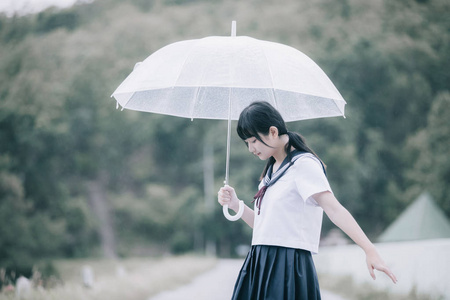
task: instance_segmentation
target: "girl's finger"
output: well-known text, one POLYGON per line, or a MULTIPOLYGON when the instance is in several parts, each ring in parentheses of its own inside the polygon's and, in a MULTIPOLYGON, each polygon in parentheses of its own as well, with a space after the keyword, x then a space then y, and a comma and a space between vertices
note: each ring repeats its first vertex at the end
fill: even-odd
POLYGON ((393 283, 397 283, 397 280, 395 276, 391 271, 390 269, 386 267, 386 269, 385 267, 382 271, 389 277, 390 277, 393 282, 393 283))
POLYGON ((234 188, 228 185, 225 185, 225 186, 220 189, 222 189, 230 193, 232 193, 234 190, 234 188))
POLYGON ((374 271, 374 267, 370 264, 368 263, 367 265, 370 275, 373 279, 374 281, 376 278, 374 271))
POLYGON ((369 266, 369 271, 373 279, 376 279, 375 275, 373 270, 375 269, 379 271, 384 272, 393 282, 395 284, 397 283, 397 279, 396 277, 388 267, 384 265, 380 265, 382 266, 373 266, 371 269, 369 266))
POLYGON ((395 275, 393 273, 389 273, 388 276, 390 277, 394 284, 398 283, 397 282, 397 279, 395 275))
POLYGON ((373 268, 370 268, 369 271, 370 274, 374 281, 375 279, 376 281, 376 276, 373 268))

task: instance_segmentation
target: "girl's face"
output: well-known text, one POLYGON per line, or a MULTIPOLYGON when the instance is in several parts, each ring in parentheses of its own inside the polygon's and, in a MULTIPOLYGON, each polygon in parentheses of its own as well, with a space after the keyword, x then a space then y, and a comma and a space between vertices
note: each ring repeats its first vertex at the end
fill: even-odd
POLYGON ((251 137, 245 140, 245 142, 248 146, 248 150, 256 156, 260 158, 262 160, 266 160, 273 156, 274 152, 274 148, 272 147, 271 146, 270 135, 268 136, 260 135, 260 137, 264 142, 264 143, 259 140, 255 137, 251 137))

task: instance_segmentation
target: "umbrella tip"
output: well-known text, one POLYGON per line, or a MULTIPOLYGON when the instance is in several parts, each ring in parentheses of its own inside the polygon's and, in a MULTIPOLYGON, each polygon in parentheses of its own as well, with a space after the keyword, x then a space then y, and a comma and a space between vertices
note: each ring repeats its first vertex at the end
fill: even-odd
POLYGON ((231 32, 231 36, 233 37, 236 37, 236 22, 234 19, 232 22, 231 32))
POLYGON ((143 62, 137 62, 134 67, 133 70, 133 71, 138 68, 141 64, 143 62))

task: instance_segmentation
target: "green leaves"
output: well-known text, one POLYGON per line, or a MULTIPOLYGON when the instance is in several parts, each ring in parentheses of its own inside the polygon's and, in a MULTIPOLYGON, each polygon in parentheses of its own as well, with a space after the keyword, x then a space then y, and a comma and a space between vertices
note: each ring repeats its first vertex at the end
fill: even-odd
POLYGON ((405 148, 405 152, 411 162, 411 166, 406 169, 405 176, 409 181, 409 189, 410 193, 417 194, 419 190, 428 190, 444 210, 448 213, 450 210, 450 202, 448 199, 449 188, 448 183, 450 179, 450 162, 448 158, 448 154, 450 150, 450 122, 448 118, 450 111, 450 93, 447 91, 438 94, 433 100, 432 105, 427 117, 427 126, 416 134, 409 138, 405 148))
MULTIPOLYGON (((226 121, 190 120, 116 109, 110 94, 131 71, 133 66, 161 47, 176 41, 213 35, 229 35, 231 16, 238 16, 238 34, 285 43, 305 52, 323 68, 348 102, 346 120, 339 118, 288 123, 290 130, 300 132, 328 166, 328 176, 335 193, 371 236, 376 236, 411 201, 426 187, 449 215, 448 186, 450 172, 448 162, 450 127, 448 123, 450 68, 450 24, 442 12, 449 9, 448 1, 434 0, 432 4, 421 1, 372 2, 327 0, 278 2, 269 1, 228 3, 224 1, 185 1, 157 2, 102 0, 60 11, 49 10, 37 15, 0 19, 0 245, 0 264, 25 258, 55 255, 79 256, 92 254, 98 246, 96 218, 87 202, 86 182, 101 178, 113 213, 120 245, 138 247, 140 243, 161 243, 176 252, 199 248, 209 240, 217 243, 221 252, 231 254, 236 243, 249 243, 251 232, 243 224, 226 222, 215 199, 215 191, 223 184, 225 165, 226 121), (214 193, 205 197, 203 159, 204 143, 209 143, 213 149, 214 193), (214 203, 211 210, 205 208, 207 201, 214 203)), ((231 182, 248 205, 255 192, 264 163, 253 157, 235 134, 233 123, 230 174, 231 182)), ((121 248, 120 253, 132 253, 132 249, 121 248)))

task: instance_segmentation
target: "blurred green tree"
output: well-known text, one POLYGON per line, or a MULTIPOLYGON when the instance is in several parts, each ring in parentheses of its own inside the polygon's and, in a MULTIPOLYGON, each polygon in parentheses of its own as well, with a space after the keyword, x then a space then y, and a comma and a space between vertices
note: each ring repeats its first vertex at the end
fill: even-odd
POLYGON ((407 155, 407 159, 411 164, 405 172, 405 177, 409 180, 408 189, 411 196, 416 196, 425 190, 429 191, 446 214, 450 217, 450 200, 448 196, 449 188, 448 183, 450 179, 450 162, 448 158, 448 153, 450 153, 450 122, 448 118, 450 111, 450 94, 447 90, 440 93, 433 99, 431 108, 427 117, 427 125, 416 134, 409 138, 404 150, 407 155))
MULTIPOLYGON (((83 256, 95 254, 99 246, 98 223, 89 204, 89 182, 96 182, 107 195, 119 241, 119 252, 124 255, 134 252, 127 245, 139 248, 140 244, 163 245, 164 250, 181 252, 199 249, 209 241, 216 242, 220 253, 231 256, 239 243, 249 243, 251 232, 242 222, 230 223, 223 218, 220 206, 212 199, 213 209, 206 208, 203 181, 203 147, 207 141, 214 147, 214 191, 224 183, 226 122, 188 119, 117 110, 109 95, 131 70, 133 65, 161 47, 175 41, 212 35, 229 35, 229 20, 238 19, 238 34, 285 43, 301 50, 322 66, 348 102, 347 119, 312 120, 288 124, 290 130, 300 132, 328 166, 328 176, 335 193, 371 236, 375 236, 425 187, 432 188, 431 192, 448 214, 450 210, 447 198, 448 166, 445 155, 448 149, 446 110, 448 103, 450 36, 450 24, 443 11, 448 11, 450 4, 446 0, 379 2, 314 0, 309 2, 289 1, 282 4, 271 0, 257 2, 197 1, 134 1, 103 0, 62 10, 50 10, 31 16, 0 17, 0 100, 0 265, 52 256, 83 256), (278 20, 269 24, 265 20, 278 20)), ((230 182, 239 192, 239 196, 249 204, 255 192, 264 163, 252 157, 236 135, 233 124, 230 182)), ((324 234, 332 225, 324 224, 324 234)))

